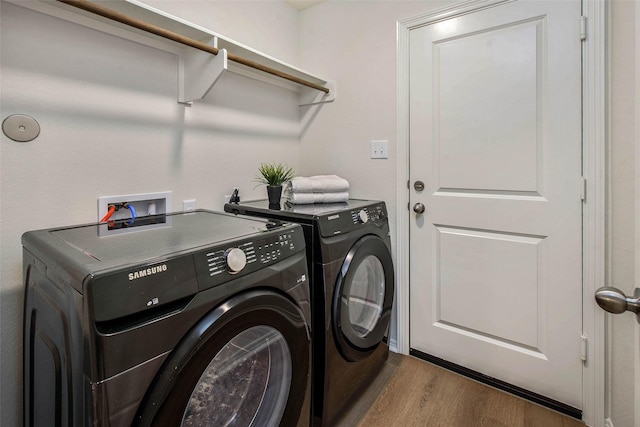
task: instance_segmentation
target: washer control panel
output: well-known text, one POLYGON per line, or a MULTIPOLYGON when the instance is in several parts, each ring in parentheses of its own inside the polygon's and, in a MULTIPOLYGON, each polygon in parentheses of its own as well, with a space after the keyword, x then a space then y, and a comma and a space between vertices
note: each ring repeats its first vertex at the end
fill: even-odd
POLYGON ((262 235, 255 235, 249 240, 235 242, 225 246, 213 248, 193 255, 198 276, 199 289, 204 289, 212 287, 225 282, 238 275, 243 275, 277 262, 305 249, 304 237, 300 225, 287 224, 262 235))
POLYGON ((259 261, 263 264, 268 264, 279 260, 283 257, 295 251, 296 244, 293 237, 293 233, 279 234, 276 240, 275 238, 263 239, 256 242, 259 256, 259 261))

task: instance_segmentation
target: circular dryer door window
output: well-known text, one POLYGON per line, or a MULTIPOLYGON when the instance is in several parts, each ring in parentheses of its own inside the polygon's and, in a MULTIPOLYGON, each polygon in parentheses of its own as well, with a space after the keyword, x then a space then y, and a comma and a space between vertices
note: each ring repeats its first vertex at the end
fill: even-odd
POLYGON ((251 328, 238 334, 221 349, 205 370, 194 388, 183 416, 181 426, 274 426, 279 424, 288 399, 292 373, 292 363, 289 349, 283 335, 273 327, 261 325, 251 328))
POLYGON ((383 240, 377 236, 367 235, 358 240, 351 248, 343 263, 336 285, 333 302, 333 328, 337 346, 343 357, 351 361, 361 360, 371 354, 383 340, 389 324, 394 292, 394 279, 392 259, 389 249, 383 240))
POLYGON ((377 325, 383 310, 385 287, 384 269, 379 259, 372 255, 368 255, 363 260, 356 268, 351 284, 348 295, 342 297, 347 299, 346 304, 349 316, 349 322, 355 334, 361 338, 365 337, 371 333, 377 325))

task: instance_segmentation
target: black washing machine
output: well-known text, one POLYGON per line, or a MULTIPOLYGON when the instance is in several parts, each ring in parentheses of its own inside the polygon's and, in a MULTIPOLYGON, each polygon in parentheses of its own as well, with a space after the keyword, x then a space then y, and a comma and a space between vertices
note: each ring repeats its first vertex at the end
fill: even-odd
POLYGON ((304 205, 292 205, 285 202, 277 209, 270 208, 267 200, 225 204, 225 211, 238 214, 256 216, 297 223, 303 226, 307 247, 308 268, 311 276, 312 333, 312 415, 314 425, 327 426, 333 425, 355 399, 363 392, 383 366, 388 356, 386 337, 390 320, 394 293, 394 271, 392 262, 387 212, 384 202, 352 199, 344 203, 304 205))
POLYGON ((163 216, 160 227, 100 238, 99 229, 107 224, 95 224, 28 232, 23 235, 25 290, 24 335, 24 426, 133 426, 201 426, 205 425, 252 426, 307 426, 310 422, 310 300, 304 236, 300 226, 200 210, 163 216))

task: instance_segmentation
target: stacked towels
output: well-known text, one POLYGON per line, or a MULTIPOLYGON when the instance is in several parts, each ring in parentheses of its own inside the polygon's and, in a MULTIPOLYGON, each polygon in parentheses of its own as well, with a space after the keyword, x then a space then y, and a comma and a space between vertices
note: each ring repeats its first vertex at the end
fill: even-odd
POLYGON ((285 196, 291 204, 336 203, 349 201, 349 181, 336 175, 318 175, 309 177, 295 177, 285 185, 285 196))

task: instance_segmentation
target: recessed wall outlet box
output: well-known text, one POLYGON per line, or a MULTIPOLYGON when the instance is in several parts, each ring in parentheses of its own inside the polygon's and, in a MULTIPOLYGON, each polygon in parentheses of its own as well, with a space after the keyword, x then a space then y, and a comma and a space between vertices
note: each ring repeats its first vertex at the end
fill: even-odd
POLYGON ((371 159, 388 159, 388 140, 371 140, 371 159))
POLYGON ((110 206, 114 206, 116 210, 99 228, 99 236, 106 236, 119 234, 135 230, 139 230, 166 226, 170 225, 170 218, 163 214, 169 213, 172 205, 171 198, 171 191, 164 192, 146 193, 98 197, 98 221, 101 221, 107 215, 110 206))

